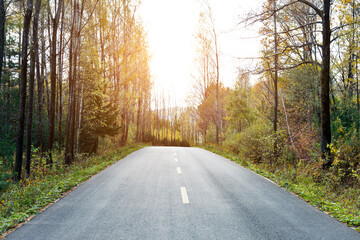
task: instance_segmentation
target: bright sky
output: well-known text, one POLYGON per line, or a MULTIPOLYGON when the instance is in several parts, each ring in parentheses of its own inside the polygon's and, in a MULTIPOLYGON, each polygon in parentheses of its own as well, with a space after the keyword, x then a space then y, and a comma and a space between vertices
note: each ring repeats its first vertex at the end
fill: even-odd
MULTIPOLYGON (((200 5, 199 0, 143 0, 138 12, 139 16, 143 20, 144 28, 147 33, 150 53, 152 57, 151 62, 151 72, 155 89, 164 91, 166 95, 170 94, 172 105, 176 105, 186 106, 185 99, 192 86, 194 80, 192 76, 196 70, 195 58, 196 42, 194 35, 197 29, 200 11, 200 5)), ((243 16, 248 10, 258 8, 261 4, 262 0, 209 0, 213 13, 217 30, 219 34, 220 60, 220 80, 227 86, 232 86, 237 75, 237 68, 240 66, 245 67, 245 61, 240 61, 235 57, 256 57, 259 51, 259 45, 257 39, 243 39, 251 36, 258 35, 256 29, 248 30, 236 30, 236 26, 239 21, 239 16, 243 16)))

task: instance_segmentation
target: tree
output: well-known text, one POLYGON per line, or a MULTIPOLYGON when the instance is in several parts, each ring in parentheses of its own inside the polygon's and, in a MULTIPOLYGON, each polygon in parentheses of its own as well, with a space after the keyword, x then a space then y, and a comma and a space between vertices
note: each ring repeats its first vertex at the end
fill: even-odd
POLYGON ((251 87, 249 81, 249 74, 248 74, 240 70, 238 79, 235 86, 230 95, 226 105, 226 109, 229 114, 229 121, 231 125, 231 128, 235 129, 236 132, 240 132, 244 129, 252 124, 256 117, 253 109, 252 111, 250 100, 250 95, 251 87))
POLYGON ((81 127, 79 135, 79 151, 90 153, 96 153, 99 143, 99 138, 107 136, 113 136, 119 133, 119 127, 115 121, 119 113, 116 106, 112 102, 106 103, 107 96, 104 94, 103 90, 105 86, 101 78, 102 78, 100 69, 97 69, 100 59, 94 42, 93 35, 90 30, 89 33, 84 36, 81 50, 83 53, 83 57, 81 63, 82 72, 81 76, 83 97, 81 96, 83 102, 82 107, 83 111, 81 119, 81 127))
MULTIPOLYGON (((315 50, 317 46, 321 46, 322 58, 321 64, 317 63, 312 60, 304 59, 296 62, 292 61, 287 61, 280 70, 291 69, 306 64, 313 64, 321 66, 320 82, 321 90, 321 147, 321 151, 324 158, 330 154, 330 150, 329 146, 331 142, 330 110, 330 81, 331 83, 330 74, 330 58, 331 56, 330 47, 332 40, 330 35, 338 29, 336 28, 332 30, 330 27, 330 18, 331 0, 325 0, 323 2, 322 7, 318 7, 313 3, 306 0, 290 0, 277 7, 278 8, 272 10, 266 9, 265 11, 250 18, 253 21, 264 21, 275 14, 280 12, 290 7, 295 4, 295 6, 306 6, 311 9, 318 20, 306 23, 305 21, 302 25, 291 28, 286 28, 283 32, 279 33, 288 39, 291 37, 297 36, 297 30, 310 26, 314 26, 317 24, 321 24, 322 28, 321 32, 322 40, 321 44, 314 42, 303 42, 300 44, 286 44, 279 53, 287 54, 288 59, 292 59, 291 54, 289 54, 289 50, 294 50, 305 49, 306 46, 315 46, 315 50)), ((333 162, 329 159, 327 166, 333 162)))
POLYGON ((23 31, 22 47, 21 56, 21 63, 20 86, 20 103, 19 107, 18 128, 17 139, 16 152, 16 156, 14 172, 16 173, 15 180, 20 180, 21 176, 22 167, 23 149, 24 129, 25 117, 26 93, 27 81, 27 57, 29 37, 29 32, 33 7, 33 0, 28 0, 25 14, 24 18, 23 31))
POLYGON ((64 26, 65 10, 64 1, 62 1, 63 6, 62 7, 61 17, 60 22, 61 20, 60 31, 60 39, 59 50, 58 63, 59 61, 58 68, 59 75, 58 84, 58 90, 59 88, 58 95, 59 95, 58 100, 58 138, 59 148, 61 148, 62 144, 62 127, 63 107, 63 85, 62 87, 63 81, 63 72, 64 66, 63 68, 64 60, 63 62, 64 56, 65 41, 64 30, 64 26))
POLYGON ((215 61, 214 63, 216 71, 216 143, 219 143, 220 119, 220 113, 219 96, 220 78, 219 80, 220 75, 219 68, 219 53, 218 40, 218 36, 215 25, 215 21, 212 12, 209 2, 207 0, 207 5, 208 9, 207 14, 210 21, 211 32, 212 34, 211 36, 214 42, 213 49, 215 56, 215 61))
MULTIPOLYGON (((330 150, 329 146, 331 142, 330 110, 330 81, 331 83, 330 74, 330 65, 331 51, 330 53, 331 37, 332 32, 330 25, 330 18, 331 0, 324 0, 321 9, 312 3, 308 1, 304 0, 299 0, 290 3, 298 2, 308 6, 315 11, 316 15, 320 18, 322 27, 322 42, 321 46, 322 52, 322 57, 320 78, 321 94, 321 147, 321 151, 324 158, 330 154, 330 150)), ((329 166, 332 164, 332 160, 329 159, 325 166, 329 166)))
POLYGON ((41 154, 43 154, 43 117, 44 95, 44 88, 45 70, 46 66, 45 61, 45 45, 44 28, 45 30, 44 21, 44 12, 42 12, 40 22, 40 37, 41 49, 39 46, 38 49, 41 53, 36 54, 36 61, 37 83, 37 89, 38 111, 38 142, 40 149, 41 154), (39 56, 39 55, 41 55, 41 61, 39 56))
MULTIPOLYGON (((324 0, 323 9, 322 11, 310 3, 306 1, 301 1, 313 8, 320 16, 322 20, 322 63, 320 76, 321 92, 321 151, 324 156, 330 154, 331 133, 330 118, 330 80, 330 60, 331 54, 330 49, 331 39, 330 18, 330 0, 324 0)), ((326 163, 326 166, 330 166, 332 164, 332 160, 328 160, 328 163, 326 163)))
MULTIPOLYGON (((274 111, 273 130, 276 135, 277 130, 278 118, 278 41, 277 22, 277 15, 276 11, 275 11, 273 16, 274 28, 274 111)), ((276 0, 273 0, 273 6, 274 10, 276 10, 276 0)), ((275 152, 275 156, 277 151, 276 141, 274 146, 275 152)))
MULTIPOLYGON (((215 19, 214 19, 211 7, 208 1, 202 1, 204 10, 200 14, 199 29, 196 37, 197 37, 199 44, 199 60, 200 66, 199 73, 200 71, 199 77, 195 86, 195 94, 200 102, 202 102, 207 98, 206 93, 208 86, 214 81, 216 87, 215 94, 216 102, 215 100, 216 112, 215 126, 216 128, 216 143, 219 143, 220 128, 221 122, 220 116, 219 89, 221 84, 220 79, 219 52, 218 39, 218 35, 215 24, 215 19)), ((206 134, 208 125, 204 122, 201 123, 203 131, 206 137, 206 134)))
POLYGON ((357 64, 358 40, 357 36, 358 32, 358 24, 357 15, 358 3, 355 1, 350 1, 342 0, 337 3, 334 10, 337 22, 340 22, 344 27, 336 34, 337 41, 333 43, 335 45, 332 49, 332 76, 333 82, 332 89, 334 102, 332 106, 332 119, 338 117, 341 121, 343 126, 351 130, 354 122, 355 122, 356 131, 359 132, 358 90, 358 75, 357 64))
POLYGON ((3 86, 2 79, 2 75, 3 63, 4 55, 5 37, 5 24, 6 14, 5 9, 4 0, 0 0, 0 91, 2 91, 2 84, 3 86))
POLYGON ((76 97, 77 87, 76 80, 78 68, 78 59, 80 51, 80 42, 81 26, 83 7, 84 2, 82 2, 81 8, 77 0, 75 0, 73 5, 72 12, 73 13, 72 18, 71 29, 70 33, 69 68, 69 100, 67 122, 66 138, 65 157, 65 164, 71 164, 74 160, 74 147, 75 143, 76 121, 76 97))
POLYGON ((35 6, 35 13, 33 17, 33 31, 32 42, 30 52, 30 65, 29 88, 28 106, 27 111, 27 125, 26 148, 26 164, 25 169, 28 176, 30 175, 31 156, 32 140, 32 122, 33 118, 34 86, 35 70, 36 58, 36 54, 38 51, 38 22, 41 5, 41 0, 37 0, 35 6))
POLYGON ((215 126, 215 142, 217 141, 216 128, 216 122, 220 123, 222 126, 225 121, 225 114, 226 116, 225 107, 226 98, 229 94, 229 89, 220 84, 219 89, 218 98, 216 92, 217 86, 215 82, 213 82, 206 88, 206 98, 198 105, 197 110, 199 117, 198 121, 198 125, 203 134, 204 139, 205 143, 208 139, 207 137, 208 129, 211 125, 215 126), (217 99, 219 100, 219 106, 216 105, 217 99))
POLYGON ((60 15, 62 11, 63 4, 63 0, 58 0, 57 4, 54 5, 58 7, 55 10, 55 16, 53 16, 50 9, 49 10, 50 17, 52 25, 52 34, 50 50, 50 75, 51 89, 51 93, 49 113, 49 163, 52 163, 52 151, 54 142, 55 126, 55 116, 56 88, 57 84, 56 77, 56 72, 57 66, 56 62, 57 54, 57 34, 59 23, 60 15))

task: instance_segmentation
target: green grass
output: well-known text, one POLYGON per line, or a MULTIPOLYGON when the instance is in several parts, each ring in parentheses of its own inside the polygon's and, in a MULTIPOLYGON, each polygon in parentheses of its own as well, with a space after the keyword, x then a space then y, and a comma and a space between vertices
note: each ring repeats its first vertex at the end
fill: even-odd
POLYGON ((62 197, 64 193, 77 186, 108 166, 118 161, 133 152, 143 147, 141 146, 131 146, 122 148, 102 155, 89 157, 80 157, 77 162, 67 167, 62 164, 63 157, 61 153, 55 153, 53 157, 54 163, 50 170, 49 166, 46 166, 45 160, 35 156, 33 160, 32 174, 31 177, 23 179, 18 183, 11 184, 4 190, 0 194, 0 235, 13 228, 22 222, 25 222, 29 217, 38 213, 42 209, 51 203, 62 197))
POLYGON ((342 222, 360 232, 360 186, 356 188, 346 187, 334 187, 332 184, 331 175, 327 175, 326 172, 320 172, 325 176, 322 176, 321 181, 315 181, 317 178, 313 176, 320 173, 314 170, 313 166, 302 165, 300 161, 298 166, 295 167, 291 166, 279 166, 275 167, 260 163, 256 164, 252 162, 242 159, 238 156, 230 151, 225 150, 220 147, 210 145, 203 148, 231 160, 251 170, 256 173, 265 177, 271 180, 280 186, 297 195, 310 204, 327 213, 342 222))

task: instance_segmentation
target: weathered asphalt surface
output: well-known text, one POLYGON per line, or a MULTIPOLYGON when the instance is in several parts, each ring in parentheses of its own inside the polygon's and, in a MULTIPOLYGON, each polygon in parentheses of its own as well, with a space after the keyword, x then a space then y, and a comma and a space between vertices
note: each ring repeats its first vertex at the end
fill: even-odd
POLYGON ((148 147, 134 153, 92 178, 42 213, 37 216, 10 235, 5 239, 42 239, 46 240, 61 239, 165 239, 243 239, 247 240, 258 239, 332 239, 341 240, 360 239, 360 234, 335 220, 299 199, 295 196, 267 180, 232 162, 202 149, 192 148, 148 147), (183 196, 180 188, 185 186, 189 203, 183 203, 183 196))

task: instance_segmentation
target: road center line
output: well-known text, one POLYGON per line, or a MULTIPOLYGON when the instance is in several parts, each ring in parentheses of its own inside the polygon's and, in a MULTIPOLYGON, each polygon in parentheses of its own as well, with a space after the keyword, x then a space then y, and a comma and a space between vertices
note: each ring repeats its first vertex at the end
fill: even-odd
POLYGON ((188 204, 189 202, 189 201, 186 189, 185 187, 181 187, 181 191, 182 199, 184 204, 188 204))
POLYGON ((177 167, 177 173, 179 174, 183 173, 181 171, 181 168, 179 167, 177 167))
POLYGON ((175 156, 175 162, 178 162, 178 160, 175 156))

